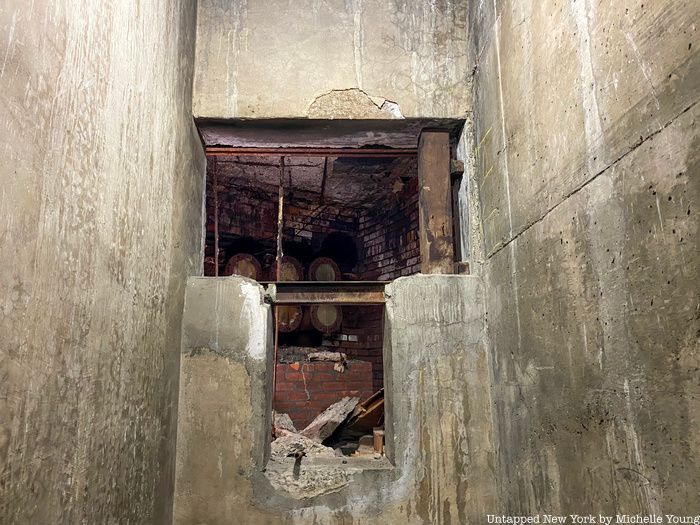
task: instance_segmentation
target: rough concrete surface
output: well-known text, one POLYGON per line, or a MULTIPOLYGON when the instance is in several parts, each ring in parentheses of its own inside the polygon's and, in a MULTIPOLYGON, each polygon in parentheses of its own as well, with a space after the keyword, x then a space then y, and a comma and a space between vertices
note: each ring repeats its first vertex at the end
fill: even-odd
POLYGON ((230 524, 232 518, 249 525, 285 523, 306 524, 385 524, 389 523, 432 524, 481 523, 485 512, 495 507, 495 492, 486 347, 484 343, 483 298, 480 278, 467 276, 418 276, 399 279, 387 287, 385 342, 387 422, 387 454, 394 467, 379 463, 379 468, 358 468, 341 464, 342 458, 330 458, 328 464, 305 464, 302 458, 298 477, 293 474, 293 458, 288 464, 266 463, 269 438, 272 355, 270 308, 263 303, 263 289, 241 277, 189 279, 183 325, 183 358, 179 423, 175 523, 230 524), (265 326, 264 333, 249 326, 265 326))
POLYGON ((0 336, 0 523, 153 523, 262 524, 483 523, 486 512, 517 514, 584 512, 700 514, 700 355, 698 210, 700 206, 700 36, 700 2, 693 0, 454 0, 237 0, 102 2, 93 0, 11 0, 0 5, 1 226, 0 336), (379 463, 302 462, 297 477, 290 462, 269 462, 272 353, 270 309, 258 284, 241 278, 189 279, 183 315, 184 278, 201 272, 203 157, 191 116, 273 120, 230 134, 229 121, 209 121, 209 134, 218 141, 241 140, 247 145, 312 137, 329 145, 412 144, 421 127, 447 127, 441 118, 468 119, 455 154, 466 162, 458 203, 463 217, 461 246, 478 276, 417 276, 399 279, 387 287, 385 346, 388 459, 379 463), (287 119, 382 119, 312 128, 287 119))
POLYGON ((473 3, 470 8, 471 57, 474 62, 474 166, 482 210, 488 326, 492 359, 494 416, 502 513, 570 512, 699 514, 700 510, 700 426, 698 280, 698 209, 700 202, 698 111, 700 71, 698 27, 700 3, 692 1, 617 2, 509 0, 473 3))
POLYGON ((191 2, 109 3, 90 1, 8 1, 0 5, 0 150, 3 160, 0 170, 1 264, 0 297, 0 522, 11 524, 90 523, 167 523, 171 514, 178 384, 180 320, 185 276, 201 271, 201 200, 204 159, 191 118, 191 79, 193 66, 195 9, 191 2))
POLYGON ((403 0, 302 0, 291 2, 287 0, 200 0, 198 9, 194 112, 197 117, 233 118, 339 118, 464 117, 467 111, 467 94, 464 84, 467 73, 467 0, 419 2, 403 0))

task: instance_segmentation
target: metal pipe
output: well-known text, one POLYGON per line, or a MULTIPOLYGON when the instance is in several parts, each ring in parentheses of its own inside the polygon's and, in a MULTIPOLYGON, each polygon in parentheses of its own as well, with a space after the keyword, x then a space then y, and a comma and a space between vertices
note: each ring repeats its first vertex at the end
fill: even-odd
MULTIPOLYGON (((285 160, 283 155, 280 160, 280 170, 278 192, 278 224, 277 239, 276 262, 276 281, 281 281, 281 260, 283 256, 282 238, 283 236, 283 218, 284 196, 284 182, 285 160)), ((274 322, 274 342, 273 363, 272 388, 273 402, 276 389, 276 374, 279 334, 278 321, 278 307, 274 306, 273 310, 274 322)))
POLYGON ((282 239, 283 235, 283 217, 284 195, 284 182, 285 158, 281 156, 280 165, 280 170, 278 192, 278 223, 277 242, 276 265, 276 280, 280 282, 281 272, 281 259, 283 255, 282 239))

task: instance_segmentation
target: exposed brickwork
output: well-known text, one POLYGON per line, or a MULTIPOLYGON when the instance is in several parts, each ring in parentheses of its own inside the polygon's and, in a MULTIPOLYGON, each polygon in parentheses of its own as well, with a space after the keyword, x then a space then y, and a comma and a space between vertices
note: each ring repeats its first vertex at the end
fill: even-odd
MULTIPOLYGON (((393 195, 392 199, 370 209, 358 209, 326 204, 310 203, 295 197, 293 192, 288 195, 284 210, 284 244, 295 244, 302 248, 306 247, 309 258, 313 257, 327 235, 331 233, 344 233, 355 239, 360 249, 358 264, 353 270, 362 279, 391 280, 400 276, 417 273, 420 269, 420 258, 418 236, 418 180, 414 177, 406 180, 402 189, 393 195)), ((233 239, 242 237, 255 239, 273 255, 277 232, 277 199, 264 192, 218 183, 220 249, 220 270, 225 264, 226 258, 234 254, 226 249, 233 239)), ((205 275, 213 274, 214 201, 212 183, 207 184, 207 227, 208 239, 206 247, 207 264, 205 270, 205 275)), ((301 261, 307 265, 311 260, 301 261)))
POLYGON ((366 361, 350 360, 346 370, 342 373, 335 371, 331 362, 306 363, 300 362, 276 365, 276 386, 273 404, 274 410, 289 414, 297 429, 302 429, 312 421, 315 417, 329 406, 346 396, 358 396, 362 401, 374 393, 372 381, 372 363, 366 361))
POLYGON ((384 311, 382 306, 365 306, 363 307, 343 307, 343 323, 338 333, 324 337, 323 346, 330 350, 346 353, 347 357, 371 362, 373 366, 373 387, 375 391, 383 388, 383 319, 384 311))
POLYGON ((418 188, 417 179, 413 178, 408 180, 395 199, 384 207, 361 212, 359 234, 363 238, 365 274, 380 280, 391 280, 401 276, 414 274, 420 272, 420 252, 418 234, 418 188))
MULTIPOLYGON (((291 191, 286 194, 284 213, 284 230, 285 253, 298 258, 306 270, 311 260, 317 256, 324 240, 330 233, 343 233, 354 239, 358 250, 357 265, 353 268, 344 268, 365 280, 388 280, 418 272, 420 268, 418 232, 418 189, 417 178, 404 178, 404 184, 386 201, 370 209, 365 209, 310 203, 301 194, 291 191)), ((333 402, 360 389, 363 399, 383 387, 383 307, 343 307, 343 323, 336 333, 322 336, 320 348, 344 352, 355 363, 345 374, 337 374, 330 363, 303 363, 306 387, 299 372, 291 368, 294 364, 280 362, 303 358, 304 349, 297 355, 286 356, 282 351, 278 356, 278 390, 275 394, 275 407, 289 414, 296 423, 303 426, 333 402)), ((270 193, 228 184, 220 179, 218 185, 220 249, 219 269, 223 269, 228 257, 234 255, 237 239, 248 238, 254 241, 254 249, 248 250, 257 256, 263 268, 270 264, 275 251, 277 231, 277 198, 270 193)), ((207 187, 207 239, 205 275, 214 275, 213 249, 214 211, 213 188, 210 181, 207 187)), ((309 339, 295 341, 293 337, 282 345, 310 345, 309 339)), ((318 338, 310 344, 318 344, 318 338)))
MULTIPOLYGON (((272 256, 275 252, 277 229, 278 201, 270 199, 268 195, 241 188, 230 188, 219 184, 219 196, 220 272, 226 264, 226 258, 234 254, 227 248, 232 239, 239 237, 253 239, 261 244, 272 256)), ((358 235, 359 220, 358 211, 338 206, 313 204, 295 200, 284 206, 284 241, 287 245, 293 243, 308 250, 301 250, 309 255, 309 260, 301 260, 306 266, 315 252, 329 233, 345 233, 354 238, 358 235)), ((214 202, 211 184, 209 184, 207 194, 207 233, 210 239, 207 243, 205 255, 210 259, 206 271, 213 273, 213 262, 214 248, 212 240, 214 232, 214 202)), ((265 261, 261 258, 260 262, 264 265, 265 261)))

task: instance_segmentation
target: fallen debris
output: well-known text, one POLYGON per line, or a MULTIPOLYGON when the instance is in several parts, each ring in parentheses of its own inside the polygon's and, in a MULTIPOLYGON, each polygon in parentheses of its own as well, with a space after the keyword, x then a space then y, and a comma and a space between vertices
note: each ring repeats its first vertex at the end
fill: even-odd
POLYGON ((374 428, 380 426, 383 421, 384 409, 384 389, 381 389, 369 398, 358 405, 344 424, 343 427, 353 431, 365 434, 373 432, 374 428))
POLYGON ((375 427, 373 430, 373 444, 375 452, 380 454, 384 454, 384 442, 385 434, 384 427, 375 427))
POLYGON ((384 446, 383 426, 384 418, 384 389, 380 390, 358 405, 354 409, 336 429, 326 444, 335 448, 339 448, 346 454, 351 454, 358 449, 360 439, 364 436, 371 435, 372 439, 377 430, 376 445, 371 446, 374 452, 382 455, 384 446))
POLYGON ((359 397, 344 397, 344 398, 328 407, 325 411, 320 414, 305 428, 299 434, 319 443, 323 442, 327 438, 334 432, 339 425, 345 421, 347 417, 357 405, 359 401, 359 397))
POLYGON ((276 437, 282 435, 282 430, 294 433, 298 432, 293 423, 289 415, 285 413, 280 413, 273 411, 273 435, 276 437))
POLYGON ((318 352, 312 352, 308 354, 309 361, 332 361, 336 362, 341 361, 345 361, 347 358, 347 354, 339 352, 323 351, 318 352))
POLYGON ((305 499, 335 492, 341 489, 348 484, 349 480, 347 469, 342 466, 335 467, 325 466, 321 468, 310 468, 302 466, 297 470, 291 469, 285 464, 273 464, 266 470, 265 474, 274 488, 296 499, 305 499))
POLYGON ((313 456, 320 457, 334 457, 335 453, 333 449, 325 446, 300 434, 282 430, 282 435, 276 439, 271 444, 271 455, 273 458, 300 457, 304 456, 309 457, 313 456))
POLYGON ((335 362, 334 369, 335 370, 340 373, 344 372, 347 367, 347 355, 344 353, 327 351, 311 352, 307 356, 310 362, 320 361, 335 362))

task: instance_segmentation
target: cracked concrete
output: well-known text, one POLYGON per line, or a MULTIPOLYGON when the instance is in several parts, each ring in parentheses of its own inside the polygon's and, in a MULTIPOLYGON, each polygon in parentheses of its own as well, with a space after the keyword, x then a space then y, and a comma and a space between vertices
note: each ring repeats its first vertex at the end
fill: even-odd
POLYGON ((357 88, 340 90, 332 90, 316 97, 309 105, 306 111, 307 118, 318 119, 384 119, 403 118, 398 105, 380 97, 372 96, 357 88))
MULTIPOLYGON (((545 219, 549 214, 575 194, 583 189, 592 182, 599 176, 611 169, 626 157, 662 131, 676 122, 687 112, 695 109, 698 102, 695 102, 662 126, 647 136, 638 138, 640 139, 610 164, 584 181, 564 196, 547 210, 540 216, 523 225, 520 230, 516 232, 512 232, 507 241, 497 243, 486 256, 489 258, 495 255, 514 241, 533 226, 545 219)), ((662 213, 659 208, 658 213, 662 213)), ((660 223, 662 221, 660 216, 660 223)))

